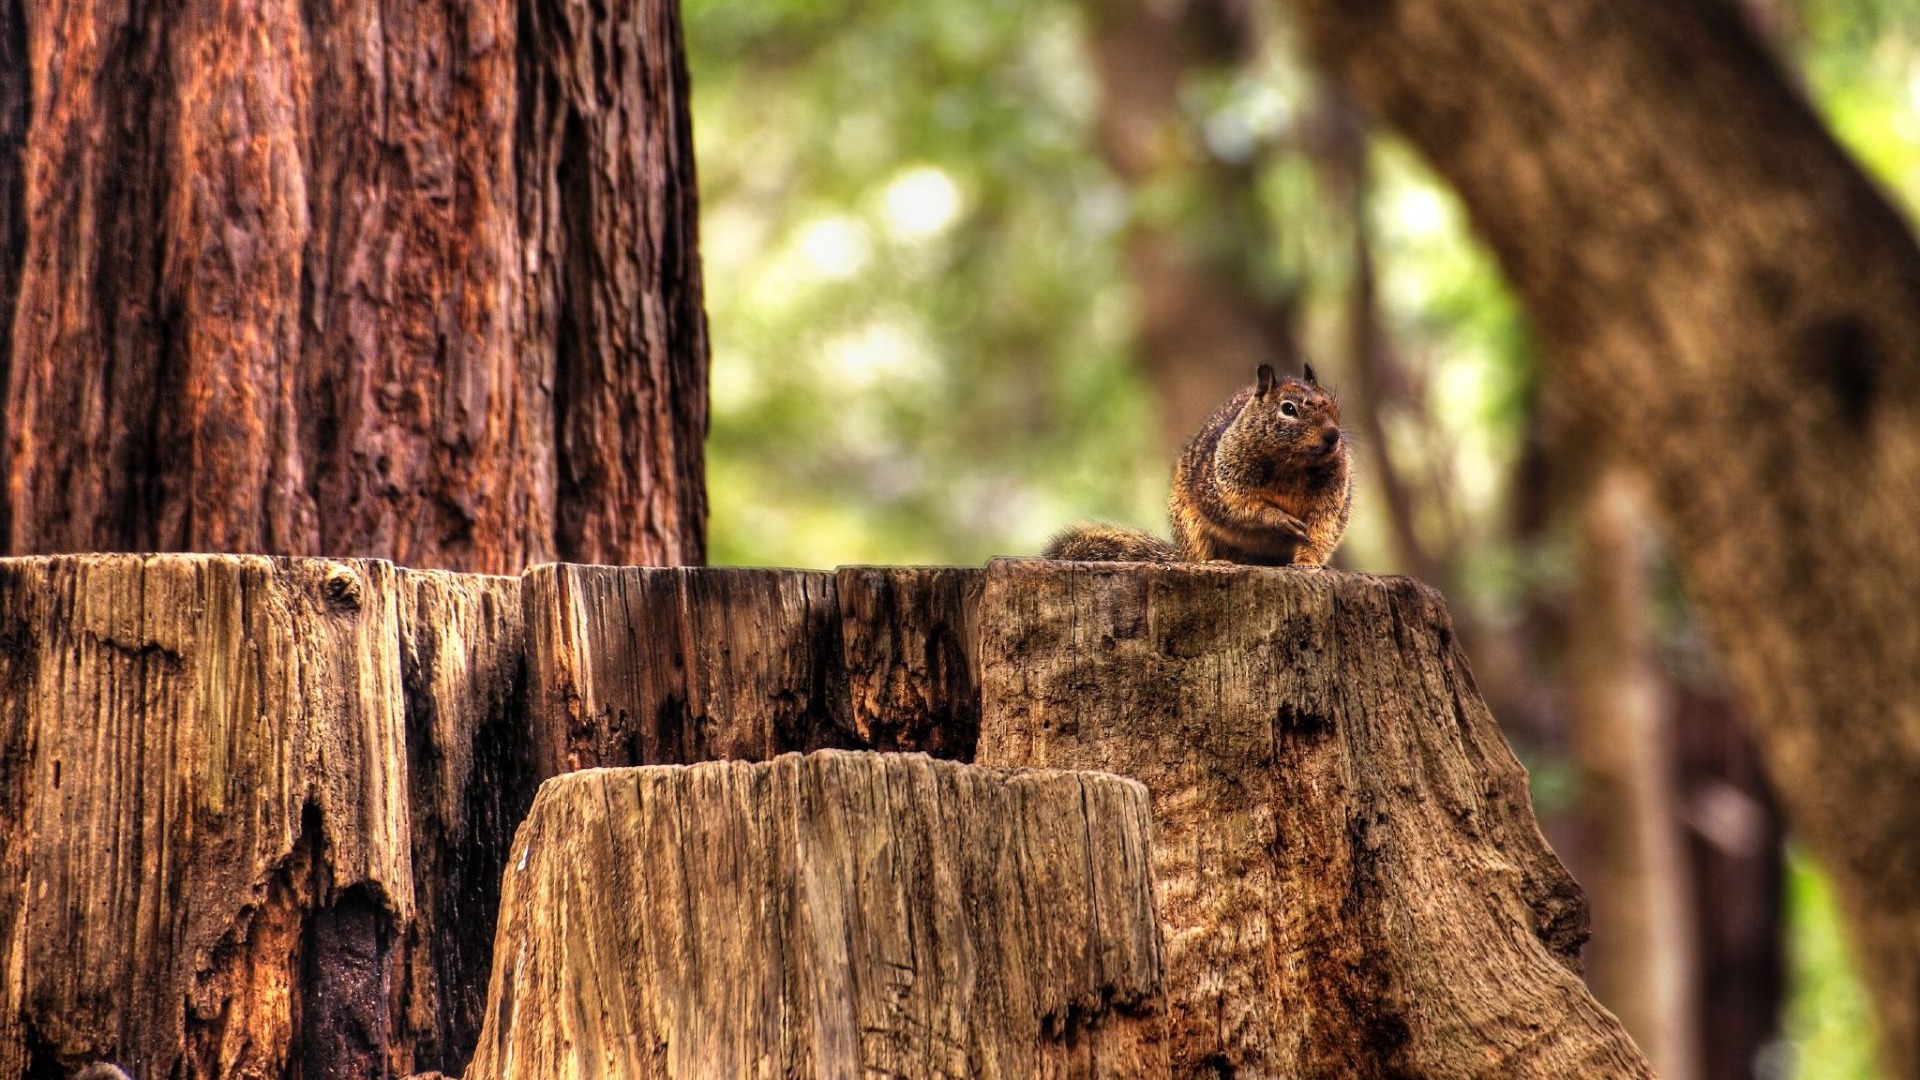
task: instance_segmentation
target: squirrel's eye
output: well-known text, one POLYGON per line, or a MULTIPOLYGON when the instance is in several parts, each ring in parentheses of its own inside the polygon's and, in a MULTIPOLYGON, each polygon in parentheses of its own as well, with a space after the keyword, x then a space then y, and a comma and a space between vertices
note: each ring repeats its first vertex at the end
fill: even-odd
POLYGON ((1297 417, 1299 413, 1298 406, 1292 401, 1288 400, 1281 403, 1280 410, 1283 415, 1289 417, 1297 417))

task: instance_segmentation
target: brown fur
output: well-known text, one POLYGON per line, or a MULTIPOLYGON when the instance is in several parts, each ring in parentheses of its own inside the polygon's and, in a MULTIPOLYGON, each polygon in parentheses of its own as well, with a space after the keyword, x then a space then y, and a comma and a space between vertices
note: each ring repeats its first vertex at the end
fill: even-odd
POLYGON ((1175 541, 1171 546, 1145 532, 1108 525, 1078 525, 1055 539, 1046 550, 1048 557, 1079 560, 1232 562, 1271 565, 1324 566, 1343 535, 1351 510, 1351 451, 1341 427, 1338 402, 1319 385, 1309 365, 1303 378, 1276 378, 1271 368, 1262 364, 1256 384, 1241 391, 1212 414, 1186 448, 1175 468, 1169 510, 1175 541))
POLYGON ((1107 561, 1169 563, 1179 561, 1179 552, 1168 542, 1141 530, 1104 523, 1090 523, 1074 526, 1054 538, 1043 553, 1044 557, 1076 561, 1107 561))
POLYGON ((1273 565, 1325 566, 1343 534, 1351 509, 1350 449, 1341 428, 1338 402, 1318 385, 1309 366, 1304 379, 1275 377, 1263 364, 1258 384, 1241 391, 1212 414, 1186 449, 1177 465, 1169 507, 1175 538, 1185 560, 1218 560, 1273 565))

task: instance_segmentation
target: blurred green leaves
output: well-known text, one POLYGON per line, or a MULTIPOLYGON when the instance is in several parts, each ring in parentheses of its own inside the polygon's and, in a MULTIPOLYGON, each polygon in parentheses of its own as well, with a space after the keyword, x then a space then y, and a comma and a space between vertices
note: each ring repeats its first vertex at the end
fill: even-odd
POLYGON ((697 0, 686 7, 703 199, 703 244, 715 351, 709 468, 714 561, 822 565, 851 562, 977 562, 994 554, 1036 550, 1052 527, 1081 512, 1150 518, 1156 501, 1149 401, 1123 359, 1129 328, 1112 244, 1126 212, 1117 187, 1086 151, 1090 92, 1074 9, 1065 5, 760 4, 697 0))

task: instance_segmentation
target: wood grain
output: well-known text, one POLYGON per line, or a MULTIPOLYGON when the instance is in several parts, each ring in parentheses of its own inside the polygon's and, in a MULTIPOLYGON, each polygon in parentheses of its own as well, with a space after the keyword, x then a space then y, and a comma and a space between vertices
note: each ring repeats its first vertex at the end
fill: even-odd
POLYGON ((838 677, 838 621, 833 574, 822 572, 550 565, 531 568, 524 579, 537 774, 543 778, 579 768, 684 763, 712 759, 761 759, 843 741, 847 713, 845 680, 838 677))
POLYGON ((297 1060, 307 1076, 374 1076, 463 1063, 477 1033, 497 884, 507 840, 532 793, 519 708, 521 669, 518 580, 396 570, 386 562, 223 556, 92 555, 0 560, 0 953, 16 960, 0 968, 0 1076, 43 1075, 105 1059, 143 1076, 280 1076, 297 1060))
POLYGON ((404 1025, 412 1055, 410 1067, 458 1073, 465 1066, 481 1027, 502 872, 507 848, 534 795, 531 738, 525 719, 525 662, 520 578, 403 570, 399 577, 399 647, 404 691, 416 918, 408 936, 404 1025))
POLYGON ((923 757, 827 752, 766 762, 586 771, 548 781, 517 838, 505 888, 487 1026, 468 1080, 550 1077, 1167 1077, 1161 1032, 1160 953, 1147 873, 1148 801, 1139 784, 1099 774, 983 769, 923 757))
POLYGON ((881 750, 913 750, 964 761, 972 758, 978 729, 977 613, 985 575, 973 567, 841 567, 834 576, 840 617, 841 670, 847 682, 851 727, 862 745, 881 750))
MULTIPOLYGON (((31 1047, 39 1068, 103 1058, 120 1061, 140 1075, 276 1075, 304 1036, 295 1007, 303 955, 333 928, 308 921, 317 912, 344 907, 346 923, 372 921, 385 939, 413 916, 393 567, 383 563, 198 556, 87 556, 0 562, 0 599, 9 628, 6 682, 13 711, 22 816, 8 832, 6 863, 24 882, 23 897, 0 929, 0 952, 21 958, 0 979, 0 1075, 19 1076, 31 1047)), ((391 956, 375 956, 376 980, 390 975, 391 956)), ((376 1040, 386 1035, 378 1015, 365 1017, 376 1040)))
POLYGON ((1154 796, 1156 894, 1167 942, 1174 1074, 1311 1077, 1387 1076, 1514 1077, 1651 1075, 1631 1041, 1580 982, 1577 955, 1587 930, 1584 899, 1537 832, 1524 775, 1476 693, 1438 595, 1412 581, 1333 572, 1212 566, 1144 567, 1023 560, 990 564, 981 611, 982 722, 979 763, 1105 770, 1142 780, 1154 796))

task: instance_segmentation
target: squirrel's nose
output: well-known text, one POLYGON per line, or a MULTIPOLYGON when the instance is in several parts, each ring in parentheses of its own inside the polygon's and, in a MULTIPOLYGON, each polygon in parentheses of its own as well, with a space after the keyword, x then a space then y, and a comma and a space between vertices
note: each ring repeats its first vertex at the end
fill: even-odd
POLYGON ((1323 451, 1332 451, 1338 444, 1341 437, 1340 430, 1335 426, 1329 425, 1322 428, 1320 442, 1323 451))

